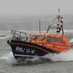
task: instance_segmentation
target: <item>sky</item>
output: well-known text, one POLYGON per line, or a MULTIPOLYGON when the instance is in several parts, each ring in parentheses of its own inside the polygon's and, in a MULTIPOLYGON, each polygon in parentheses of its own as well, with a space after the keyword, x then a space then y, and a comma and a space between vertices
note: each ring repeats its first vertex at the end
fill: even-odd
POLYGON ((66 14, 73 14, 73 0, 0 0, 0 16, 6 16, 21 15, 45 15, 56 14, 57 12, 58 7, 60 10, 61 8, 61 13, 66 14))

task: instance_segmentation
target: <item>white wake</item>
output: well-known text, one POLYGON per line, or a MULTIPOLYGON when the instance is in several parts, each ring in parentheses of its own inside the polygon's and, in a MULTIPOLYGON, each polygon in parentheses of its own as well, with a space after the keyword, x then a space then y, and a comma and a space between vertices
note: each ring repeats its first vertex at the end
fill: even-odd
POLYGON ((12 53, 13 52, 8 52, 10 53, 5 54, 0 57, 1 60, 5 60, 7 64, 8 63, 13 63, 11 64, 16 63, 16 61, 12 53))
POLYGON ((47 58, 48 60, 48 58, 52 61, 73 61, 73 49, 70 49, 70 50, 66 52, 63 52, 56 54, 57 53, 53 54, 49 54, 44 56, 44 58, 47 58))

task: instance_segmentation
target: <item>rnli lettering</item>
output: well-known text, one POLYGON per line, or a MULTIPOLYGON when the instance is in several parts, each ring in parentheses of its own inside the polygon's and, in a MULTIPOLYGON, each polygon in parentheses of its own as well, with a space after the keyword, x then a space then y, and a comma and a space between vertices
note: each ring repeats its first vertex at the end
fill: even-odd
POLYGON ((24 49, 20 47, 16 47, 16 51, 20 52, 24 52, 25 51, 25 47, 24 49))
POLYGON ((35 50, 28 48, 16 47, 16 51, 23 53, 26 52, 24 53, 30 54, 34 54, 35 52, 35 50))

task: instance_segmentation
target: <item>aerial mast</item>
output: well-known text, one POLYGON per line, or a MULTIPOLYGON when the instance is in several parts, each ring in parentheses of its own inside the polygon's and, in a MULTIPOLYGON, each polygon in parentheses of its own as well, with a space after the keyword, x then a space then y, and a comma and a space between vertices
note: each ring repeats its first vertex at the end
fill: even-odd
POLYGON ((60 14, 60 9, 58 9, 58 16, 57 14, 58 23, 61 27, 62 33, 63 36, 64 34, 63 23, 63 19, 62 21, 63 18, 60 14))
POLYGON ((51 27, 52 28, 56 28, 58 30, 55 32, 60 33, 60 31, 62 31, 62 35, 64 35, 63 24, 63 19, 62 21, 63 18, 60 13, 60 9, 58 9, 58 13, 56 19, 57 17, 58 22, 57 20, 56 26, 53 26, 56 24, 49 25, 48 29, 47 30, 47 34, 51 27))

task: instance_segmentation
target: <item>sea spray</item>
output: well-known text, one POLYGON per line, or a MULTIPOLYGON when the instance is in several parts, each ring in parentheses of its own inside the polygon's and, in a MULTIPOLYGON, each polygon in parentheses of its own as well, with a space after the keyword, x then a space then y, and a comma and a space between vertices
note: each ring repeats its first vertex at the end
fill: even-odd
MULTIPOLYGON (((24 62, 19 62, 22 63, 29 63, 27 62, 36 63, 40 63, 46 61, 47 58, 48 62, 50 61, 48 60, 55 61, 73 61, 73 49, 71 49, 65 52, 57 53, 51 54, 51 53, 46 55, 43 57, 32 58, 30 59, 31 58, 26 58, 24 62)), ((9 53, 4 55, 0 57, 0 59, 2 59, 6 61, 8 63, 14 64, 18 64, 18 63, 13 56, 12 52, 9 53)))
POLYGON ((65 52, 63 52, 56 54, 58 53, 52 54, 51 53, 44 56, 44 58, 47 58, 48 60, 48 58, 52 61, 73 61, 73 49, 71 49, 65 52))
POLYGON ((3 39, 8 39, 12 36, 4 35, 6 36, 1 36, 0 34, 0 39, 5 40, 3 39))
MULTIPOLYGON (((39 57, 30 59, 31 58, 28 58, 23 62, 20 63, 29 63, 27 62, 36 63, 40 63, 46 61, 46 59, 47 59, 49 63, 49 59, 52 61, 73 61, 73 49, 70 49, 70 50, 66 52, 62 52, 57 54, 58 53, 52 54, 51 53, 44 56, 43 59, 39 57)), ((14 58, 12 52, 9 53, 4 55, 0 57, 0 59, 2 59, 6 61, 6 62, 10 64, 10 63, 13 64, 18 64, 18 63, 14 58)))
POLYGON ((5 54, 0 57, 1 60, 5 60, 7 64, 8 63, 13 63, 11 64, 16 63, 16 61, 12 53, 13 52, 8 52, 10 53, 5 54))
POLYGON ((16 61, 12 53, 13 52, 8 52, 10 53, 5 54, 0 57, 0 60, 4 60, 6 63, 11 64, 33 64, 34 62, 34 64, 38 63, 42 63, 43 62, 40 57, 30 58, 29 57, 24 60, 18 61, 17 59, 16 61))
POLYGON ((68 42, 73 43, 73 38, 68 42))

